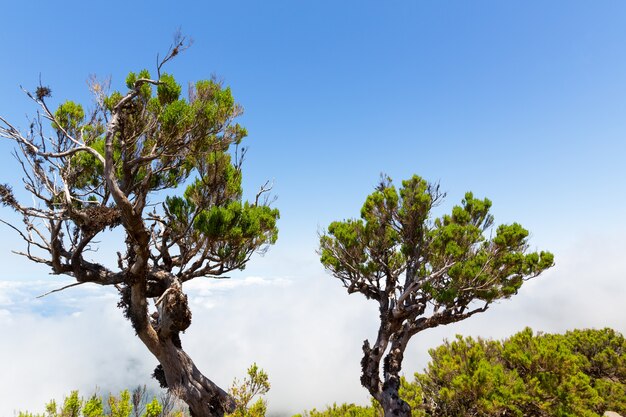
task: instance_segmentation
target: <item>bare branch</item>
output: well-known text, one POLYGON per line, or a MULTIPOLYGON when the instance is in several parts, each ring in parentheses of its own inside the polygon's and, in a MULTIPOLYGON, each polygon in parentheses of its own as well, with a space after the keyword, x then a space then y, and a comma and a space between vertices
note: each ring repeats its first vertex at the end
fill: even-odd
POLYGON ((271 182, 268 180, 261 186, 259 191, 257 193, 255 199, 255 205, 258 205, 260 196, 272 190, 272 189, 274 185, 274 181, 271 182))
POLYGON ((189 48, 192 44, 192 40, 183 35, 179 28, 174 35, 174 40, 173 45, 170 46, 163 59, 159 61, 159 57, 157 54, 157 73, 159 79, 161 76, 161 69, 163 65, 175 57, 182 52, 189 48))
POLYGON ((74 283, 73 283, 57 289, 55 289, 44 294, 40 295, 36 297, 37 299, 42 298, 53 293, 59 292, 69 288, 84 284, 87 282, 76 282, 74 283))

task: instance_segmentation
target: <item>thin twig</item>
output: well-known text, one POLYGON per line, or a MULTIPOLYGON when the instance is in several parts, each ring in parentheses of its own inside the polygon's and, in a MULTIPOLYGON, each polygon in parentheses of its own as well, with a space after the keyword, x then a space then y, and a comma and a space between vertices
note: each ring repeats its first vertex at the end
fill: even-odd
POLYGON ((87 283, 85 282, 76 282, 63 287, 53 290, 41 295, 36 297, 37 299, 42 298, 53 293, 62 291, 63 290, 80 285, 87 283))

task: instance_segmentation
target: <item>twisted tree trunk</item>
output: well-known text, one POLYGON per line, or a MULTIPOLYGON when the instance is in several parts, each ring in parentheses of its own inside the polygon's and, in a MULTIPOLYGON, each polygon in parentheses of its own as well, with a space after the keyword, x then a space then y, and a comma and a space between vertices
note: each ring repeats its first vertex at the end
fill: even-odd
POLYGON ((384 417, 411 417, 411 411, 410 406, 399 396, 400 382, 400 372, 404 349, 407 343, 403 343, 403 337, 398 341, 395 337, 391 344, 391 350, 385 356, 384 354, 389 344, 389 339, 380 331, 378 339, 373 348, 371 348, 367 339, 364 343, 363 348, 364 355, 361 362, 362 370, 361 383, 379 403, 383 409, 384 417), (384 355, 383 370, 384 382, 380 378, 380 363, 384 355))
POLYGON ((173 277, 172 283, 156 302, 158 312, 152 313, 151 319, 139 320, 137 316, 145 316, 147 310, 140 301, 146 298, 138 297, 133 297, 132 293, 135 288, 131 289, 131 303, 128 310, 131 316, 131 323, 141 325, 135 328, 139 337, 159 362, 159 366, 155 370, 153 375, 159 382, 163 388, 167 388, 189 406, 190 413, 194 417, 221 417, 225 414, 232 413, 236 405, 234 399, 226 392, 202 374, 191 359, 182 348, 180 337, 180 332, 185 330, 191 324, 191 314, 187 302, 187 297, 183 292, 179 281, 173 277))
POLYGON ((162 344, 161 352, 157 357, 161 366, 168 388, 185 402, 189 407, 192 417, 216 416, 221 417, 225 414, 233 412, 235 408, 235 401, 229 394, 220 388, 200 372, 191 359, 182 349, 169 342, 162 344))
POLYGON ((180 280, 172 274, 161 270, 159 287, 166 289, 155 294, 148 294, 148 277, 150 273, 148 262, 150 255, 150 234, 142 217, 144 201, 138 200, 133 204, 120 187, 114 172, 113 147, 113 139, 118 127, 118 113, 114 113, 110 122, 105 144, 105 177, 112 196, 121 212, 121 221, 127 233, 127 250, 128 266, 126 280, 127 286, 123 291, 122 304, 138 336, 160 363, 154 374, 162 386, 168 388, 177 396, 188 404, 192 417, 221 417, 226 413, 231 413, 235 408, 234 399, 201 373, 187 354, 183 351, 179 334, 191 325, 191 313, 180 280), (158 311, 149 316, 148 299, 150 297, 159 297, 155 303, 158 311))

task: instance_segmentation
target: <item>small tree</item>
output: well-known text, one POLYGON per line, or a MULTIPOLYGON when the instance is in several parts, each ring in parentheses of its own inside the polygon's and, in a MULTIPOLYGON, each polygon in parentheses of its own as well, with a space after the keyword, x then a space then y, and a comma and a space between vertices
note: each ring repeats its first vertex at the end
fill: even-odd
POLYGON ((267 404, 264 398, 260 397, 267 393, 271 387, 268 376, 265 371, 254 363, 247 369, 247 377, 241 382, 237 379, 234 380, 228 392, 235 398, 236 408, 230 417, 264 417, 267 410, 267 404), (251 405, 250 402, 257 396, 259 396, 258 400, 251 405))
POLYGON ((156 397, 154 397, 152 401, 150 403, 146 404, 146 413, 142 416, 145 417, 160 417, 162 413, 163 409, 161 405, 158 401, 156 397))
POLYGON ((189 87, 188 99, 181 98, 181 87, 170 74, 161 73, 162 66, 188 45, 180 36, 157 66, 155 79, 146 70, 129 74, 126 80, 127 91, 109 94, 103 84, 94 82, 91 86, 96 99, 93 111, 86 113, 82 106, 71 101, 60 104, 55 112, 49 108, 50 88, 41 85, 28 95, 41 109, 26 131, 22 131, 0 116, 0 135, 17 143, 16 155, 24 171, 24 185, 35 204, 21 204, 9 185, 0 185, 0 201, 23 217, 24 227, 9 224, 26 242, 27 250, 19 253, 32 261, 49 266, 53 273, 71 276, 77 285, 88 283, 116 287, 122 296, 119 303, 140 339, 160 363, 154 374, 162 386, 170 388, 186 402, 194 416, 220 416, 235 409, 234 399, 201 373, 183 349, 179 335, 191 325, 191 312, 182 285, 195 278, 220 276, 230 271, 244 268, 251 255, 276 241, 278 210, 270 208, 266 193, 271 187, 263 186, 252 202, 242 200, 241 165, 244 152, 238 148, 248 132, 233 120, 243 112, 234 100, 229 89, 214 81, 200 81, 189 87), (117 265, 93 260, 93 254, 104 231, 117 228, 123 231, 117 265), (183 194, 164 197, 165 192, 178 193, 182 184, 188 184, 183 194))
POLYGON ((363 345, 363 351, 361 383, 381 405, 386 416, 411 416, 410 406, 397 394, 401 385, 400 373, 404 352, 411 337, 426 329, 459 321, 486 310, 496 300, 508 298, 516 293, 525 280, 535 277, 553 265, 553 256, 550 252, 527 253, 528 232, 517 223, 497 227, 494 235, 486 236, 494 221, 489 212, 491 201, 474 198, 473 193, 467 193, 461 205, 453 208, 451 214, 433 219, 431 211, 445 196, 438 187, 417 176, 403 182, 399 192, 389 178, 383 178, 373 194, 368 196, 361 210, 361 218, 331 223, 326 234, 320 236, 321 263, 342 283, 349 293, 360 293, 379 303, 380 323, 377 337, 373 344, 366 340, 363 345))
POLYGON ((101 397, 94 393, 89 399, 85 401, 82 412, 84 417, 102 417, 104 414, 104 407, 103 402, 101 397))
POLYGON ((123 390, 118 397, 114 397, 111 393, 108 398, 108 403, 110 410, 111 417, 130 417, 133 407, 131 401, 131 395, 128 390, 123 390))

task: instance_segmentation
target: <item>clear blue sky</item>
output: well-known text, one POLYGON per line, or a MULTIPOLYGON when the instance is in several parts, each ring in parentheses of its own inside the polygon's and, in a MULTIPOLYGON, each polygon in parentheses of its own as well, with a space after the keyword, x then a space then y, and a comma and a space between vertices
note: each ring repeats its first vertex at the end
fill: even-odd
MULTIPOLYGON (((299 1, 165 2, 114 1, 104 2, 11 2, 4 5, 0 34, 0 113, 23 127, 34 108, 18 87, 34 88, 40 79, 52 88, 55 103, 69 98, 89 104, 86 82, 89 74, 112 77, 112 87, 121 89, 128 70, 155 69, 156 54, 165 52, 177 27, 192 38, 195 44, 166 69, 184 84, 214 74, 223 79, 246 110, 242 122, 250 132, 245 184, 250 196, 267 179, 274 179, 281 217, 279 242, 263 259, 254 259, 241 278, 249 275, 332 281, 319 267, 315 255, 317 232, 332 220, 356 216, 363 201, 383 171, 398 181, 415 173, 441 184, 453 204, 468 190, 493 199, 496 222, 519 221, 533 232, 531 246, 553 250, 558 257, 553 282, 576 282, 569 272, 579 273, 580 282, 597 282, 604 276, 608 293, 626 293, 626 283, 606 277, 624 277, 625 271, 611 255, 625 247, 626 223, 626 3, 615 1, 437 1, 299 1), (576 264, 576 251, 593 251, 587 263, 576 264)), ((0 259, 11 264, 6 281, 25 274, 34 279, 47 278, 43 270, 32 268, 8 253, 16 241, 2 241, 0 259)), ((14 180, 17 167, 9 157, 10 144, 0 143, 4 157, 0 172, 2 183, 14 180)), ((548 329, 603 324, 601 315, 597 321, 544 326, 548 329)), ((583 300, 583 294, 572 286, 568 299, 583 300)), ((363 338, 350 341, 358 348, 363 338)), ((547 289, 566 291, 555 284, 547 289)))
MULTIPOLYGON (((509 221, 537 207, 561 209, 560 219, 577 220, 569 215, 575 204, 589 210, 613 210, 625 203, 620 179, 626 178, 624 165, 626 115, 626 5, 619 2, 381 2, 248 2, 208 2, 206 6, 184 1, 177 8, 164 2, 112 2, 101 8, 84 2, 7 4, 0 34, 5 65, 0 69, 0 95, 3 99, 2 113, 18 121, 32 109, 17 86, 34 87, 40 74, 44 83, 52 87, 55 100, 70 98, 89 103, 85 82, 89 74, 113 77, 113 87, 122 87, 126 72, 146 67, 153 70, 157 52, 164 53, 177 27, 194 39, 196 44, 168 68, 184 83, 215 74, 224 79, 247 112, 243 120, 250 132, 247 184, 250 192, 267 178, 275 178, 285 240, 306 229, 309 234, 332 218, 352 216, 382 171, 398 179, 417 173, 431 180, 439 180, 455 201, 467 188, 491 197, 509 221)), ((540 228, 546 225, 539 216, 528 218, 540 228)))

